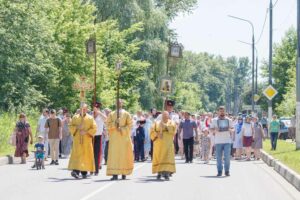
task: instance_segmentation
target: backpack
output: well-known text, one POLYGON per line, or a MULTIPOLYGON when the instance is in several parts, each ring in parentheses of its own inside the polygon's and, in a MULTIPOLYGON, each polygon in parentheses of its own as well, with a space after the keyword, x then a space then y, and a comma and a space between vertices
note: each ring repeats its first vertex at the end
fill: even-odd
MULTIPOLYGON (((59 128, 60 121, 62 121, 58 118, 56 118, 57 120, 57 125, 59 128)), ((47 120, 48 128, 50 128, 50 124, 49 119, 47 120)))

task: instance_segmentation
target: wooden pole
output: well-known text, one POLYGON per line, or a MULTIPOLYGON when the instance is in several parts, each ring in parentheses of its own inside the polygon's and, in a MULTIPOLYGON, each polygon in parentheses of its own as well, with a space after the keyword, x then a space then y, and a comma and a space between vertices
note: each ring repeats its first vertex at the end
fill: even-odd
POLYGON ((116 100, 117 114, 117 128, 119 128, 120 111, 119 99, 120 97, 119 91, 120 85, 120 73, 119 71, 117 82, 117 95, 116 100))

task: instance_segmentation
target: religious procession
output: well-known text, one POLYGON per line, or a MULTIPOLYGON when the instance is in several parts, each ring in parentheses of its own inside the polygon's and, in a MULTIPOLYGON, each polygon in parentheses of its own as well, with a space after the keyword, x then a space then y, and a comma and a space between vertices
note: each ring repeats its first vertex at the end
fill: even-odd
MULTIPOLYGON (((195 114, 183 111, 177 112, 174 108, 176 102, 172 100, 165 100, 165 111, 158 111, 154 108, 147 112, 139 111, 132 115, 124 109, 124 100, 118 98, 117 105, 117 110, 113 111, 107 108, 102 108, 101 102, 97 102, 90 107, 84 102, 72 117, 71 113, 66 109, 59 110, 57 115, 56 110, 44 109, 37 126, 37 132, 38 143, 34 145, 36 149, 35 155, 36 161, 40 158, 42 169, 45 169, 45 161, 53 165, 59 165, 59 159, 69 158, 68 170, 72 171, 70 175, 76 179, 84 179, 90 176, 98 176, 99 172, 110 176, 112 181, 120 179, 124 180, 133 173, 134 163, 143 162, 152 162, 152 174, 156 175, 157 180, 169 180, 176 172, 175 159, 184 160, 186 164, 193 163, 194 159, 200 160, 204 164, 209 164, 210 160, 217 160, 216 176, 230 176, 230 160, 239 160, 252 161, 261 159, 260 150, 266 137, 271 136, 272 150, 276 150, 276 146, 280 127, 277 117, 273 115, 273 119, 269 124, 265 115, 260 119, 256 116, 245 115, 241 113, 237 116, 233 116, 225 112, 225 107, 221 106, 213 113, 195 114), (107 172, 100 172, 105 164, 107 172)), ((21 164, 25 163, 28 156, 28 139, 32 145, 33 138, 29 123, 26 120, 26 115, 22 113, 16 125, 17 137, 18 142, 16 146, 15 156, 22 158, 21 164)), ((35 162, 32 168, 36 168, 39 163, 35 162)))

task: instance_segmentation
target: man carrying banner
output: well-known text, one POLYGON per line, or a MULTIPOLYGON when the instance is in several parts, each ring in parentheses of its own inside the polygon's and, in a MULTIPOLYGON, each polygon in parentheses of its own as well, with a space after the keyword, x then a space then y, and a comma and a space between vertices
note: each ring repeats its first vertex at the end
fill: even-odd
POLYGON ((122 180, 126 179, 126 175, 130 175, 132 173, 134 160, 132 143, 131 138, 131 130, 133 122, 131 116, 128 112, 123 109, 123 100, 119 99, 118 101, 117 110, 110 113, 106 120, 107 129, 109 136, 108 162, 107 163, 107 176, 113 176, 111 180, 118 180, 118 175, 122 175, 122 180))

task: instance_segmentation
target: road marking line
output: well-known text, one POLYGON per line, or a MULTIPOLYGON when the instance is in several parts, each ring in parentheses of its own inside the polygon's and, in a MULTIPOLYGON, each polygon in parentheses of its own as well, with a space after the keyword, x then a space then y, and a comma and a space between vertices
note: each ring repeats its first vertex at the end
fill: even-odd
MULTIPOLYGON (((108 188, 118 182, 114 181, 112 182, 107 184, 100 188, 88 195, 80 199, 81 200, 87 200, 99 193, 108 188)), ((143 167, 148 163, 143 163, 145 164, 140 165, 135 168, 134 168, 133 172, 134 172, 143 167)))

